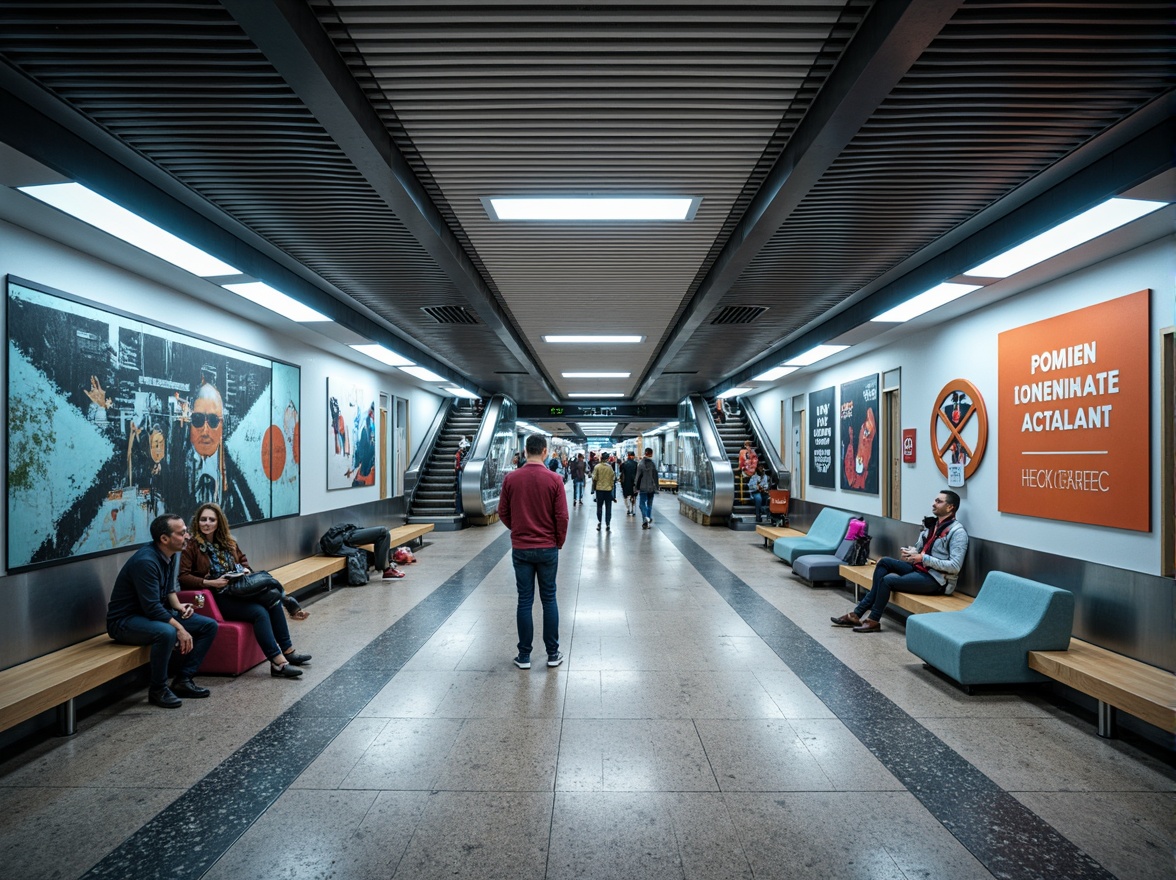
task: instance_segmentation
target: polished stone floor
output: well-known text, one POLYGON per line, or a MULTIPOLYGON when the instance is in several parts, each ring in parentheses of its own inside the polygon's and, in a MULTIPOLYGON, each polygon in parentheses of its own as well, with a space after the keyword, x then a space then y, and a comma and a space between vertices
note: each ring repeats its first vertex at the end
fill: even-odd
POLYGON ((1091 722, 1023 689, 967 695, 930 672, 905 650, 902 625, 887 618, 879 635, 858 635, 827 623, 850 606, 848 591, 807 588, 750 533, 700 527, 677 514, 675 499, 663 494, 648 532, 619 506, 611 532, 597 533, 593 507, 575 508, 558 578, 563 666, 515 669, 514 588, 507 533, 502 526, 433 535, 404 580, 335 591, 312 602, 310 620, 294 625, 297 647, 315 655, 302 680, 273 680, 263 666, 236 679, 204 677, 213 697, 169 711, 152 708, 141 691, 81 720, 77 736, 34 743, 0 764, 0 877, 16 880, 81 877, 336 878, 951 878, 1172 878, 1176 773, 1154 749, 1097 738, 1091 722))

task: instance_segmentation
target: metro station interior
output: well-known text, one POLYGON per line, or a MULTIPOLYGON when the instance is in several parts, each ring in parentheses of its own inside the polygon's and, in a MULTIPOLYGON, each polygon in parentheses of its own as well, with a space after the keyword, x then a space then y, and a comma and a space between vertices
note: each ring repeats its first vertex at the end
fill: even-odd
POLYGON ((0 1, 0 270, 4 275, 5 503, 0 522, 0 877, 82 877, 1171 878, 1176 876, 1176 24, 1171 2, 928 0, 619 3, 328 0, 0 1), (107 648, 106 612, 115 578, 164 512, 185 518, 215 499, 258 571, 322 557, 319 537, 338 522, 404 529, 417 561, 355 588, 329 576, 290 589, 310 617, 289 622, 298 649, 314 654, 299 679, 275 681, 261 655, 232 674, 198 673, 211 695, 168 712, 148 703, 146 665, 87 676, 85 665, 107 648), (807 581, 781 547, 843 518, 865 519, 872 561, 902 554, 945 489, 958 495, 969 546, 946 606, 893 599, 876 634, 830 626, 863 592, 836 561, 832 580, 807 581), (566 486, 569 522, 559 562, 560 666, 517 669, 512 542, 497 505, 529 434, 541 434, 566 486), (1024 624, 1028 605, 992 609, 1001 573, 1066 594, 1062 644, 1017 647, 1018 678, 953 673, 919 653, 909 634, 947 615, 995 613, 1004 628, 1024 624), (577 495, 564 458, 650 452, 660 477, 651 520, 577 495), (753 506, 740 449, 749 444, 776 494, 771 511, 753 506))

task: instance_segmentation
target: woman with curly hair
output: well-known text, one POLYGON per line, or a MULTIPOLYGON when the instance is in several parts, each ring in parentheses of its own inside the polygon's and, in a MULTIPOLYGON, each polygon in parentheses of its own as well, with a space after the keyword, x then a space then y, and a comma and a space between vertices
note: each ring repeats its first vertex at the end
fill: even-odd
POLYGON ((227 574, 237 571, 249 572, 247 558, 231 535, 224 513, 216 503, 205 503, 198 508, 191 523, 191 536, 181 555, 179 580, 182 587, 189 590, 212 589, 216 597, 217 605, 225 619, 247 622, 252 625, 256 640, 271 663, 271 676, 293 678, 302 675, 301 666, 311 660, 311 655, 295 652, 282 608, 286 604, 293 619, 304 620, 309 614, 290 596, 267 607, 259 601, 232 596, 226 589, 230 582, 227 574))

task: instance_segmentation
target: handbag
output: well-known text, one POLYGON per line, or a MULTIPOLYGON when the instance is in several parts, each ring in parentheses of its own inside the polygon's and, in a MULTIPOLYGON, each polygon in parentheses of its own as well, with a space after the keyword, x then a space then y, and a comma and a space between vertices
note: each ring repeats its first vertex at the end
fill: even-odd
POLYGON ((280 582, 267 571, 249 572, 242 577, 231 579, 224 591, 227 595, 238 599, 257 602, 268 608, 285 597, 285 591, 280 582))

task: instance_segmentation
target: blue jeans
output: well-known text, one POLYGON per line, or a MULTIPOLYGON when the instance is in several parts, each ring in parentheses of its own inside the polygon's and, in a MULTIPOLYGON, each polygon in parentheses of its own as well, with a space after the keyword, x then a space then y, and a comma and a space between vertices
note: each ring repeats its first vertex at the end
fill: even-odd
POLYGON ((752 499, 755 506, 755 514, 757 522, 761 520, 764 513, 768 511, 769 507, 769 498, 767 494, 762 492, 753 492, 752 499))
POLYGON ((225 619, 246 622, 252 626, 256 640, 266 657, 272 661, 282 652, 292 649, 292 643, 282 603, 277 601, 267 609, 259 602, 237 598, 221 592, 216 595, 217 605, 225 619))
POLYGON ((873 585, 854 609, 854 613, 860 617, 868 609, 873 620, 879 621, 889 601, 890 592, 895 591, 926 595, 935 595, 943 592, 944 588, 928 573, 917 570, 911 563, 885 556, 877 563, 873 577, 873 585))
POLYGON ((585 480, 573 480, 573 502, 582 502, 585 485, 585 480))
POLYGON ((374 567, 381 572, 389 566, 390 534, 386 527, 368 527, 355 530, 351 535, 347 542, 349 546, 357 547, 364 544, 374 543, 374 567))
MULTIPOLYGON (((108 633, 115 642, 134 645, 150 645, 150 686, 153 691, 168 685, 168 669, 177 641, 177 631, 170 623, 154 620, 141 615, 131 615, 108 623, 108 633)), ((193 649, 185 655, 178 655, 177 678, 189 678, 194 676, 214 640, 218 627, 217 621, 199 614, 193 614, 189 619, 179 621, 193 638, 193 649)), ((172 613, 173 619, 179 619, 178 613, 172 613)))
POLYGON ((652 513, 653 501, 655 493, 651 492, 640 492, 638 495, 638 504, 641 514, 644 519, 652 519, 652 513))
POLYGON ((529 657, 532 651, 534 631, 532 612, 535 586, 537 580, 543 611, 543 640, 548 655, 554 655, 559 649, 558 628, 559 617, 556 593, 556 577, 558 566, 558 548, 512 549, 512 560, 515 573, 518 598, 516 618, 518 633, 518 650, 520 655, 529 657))

